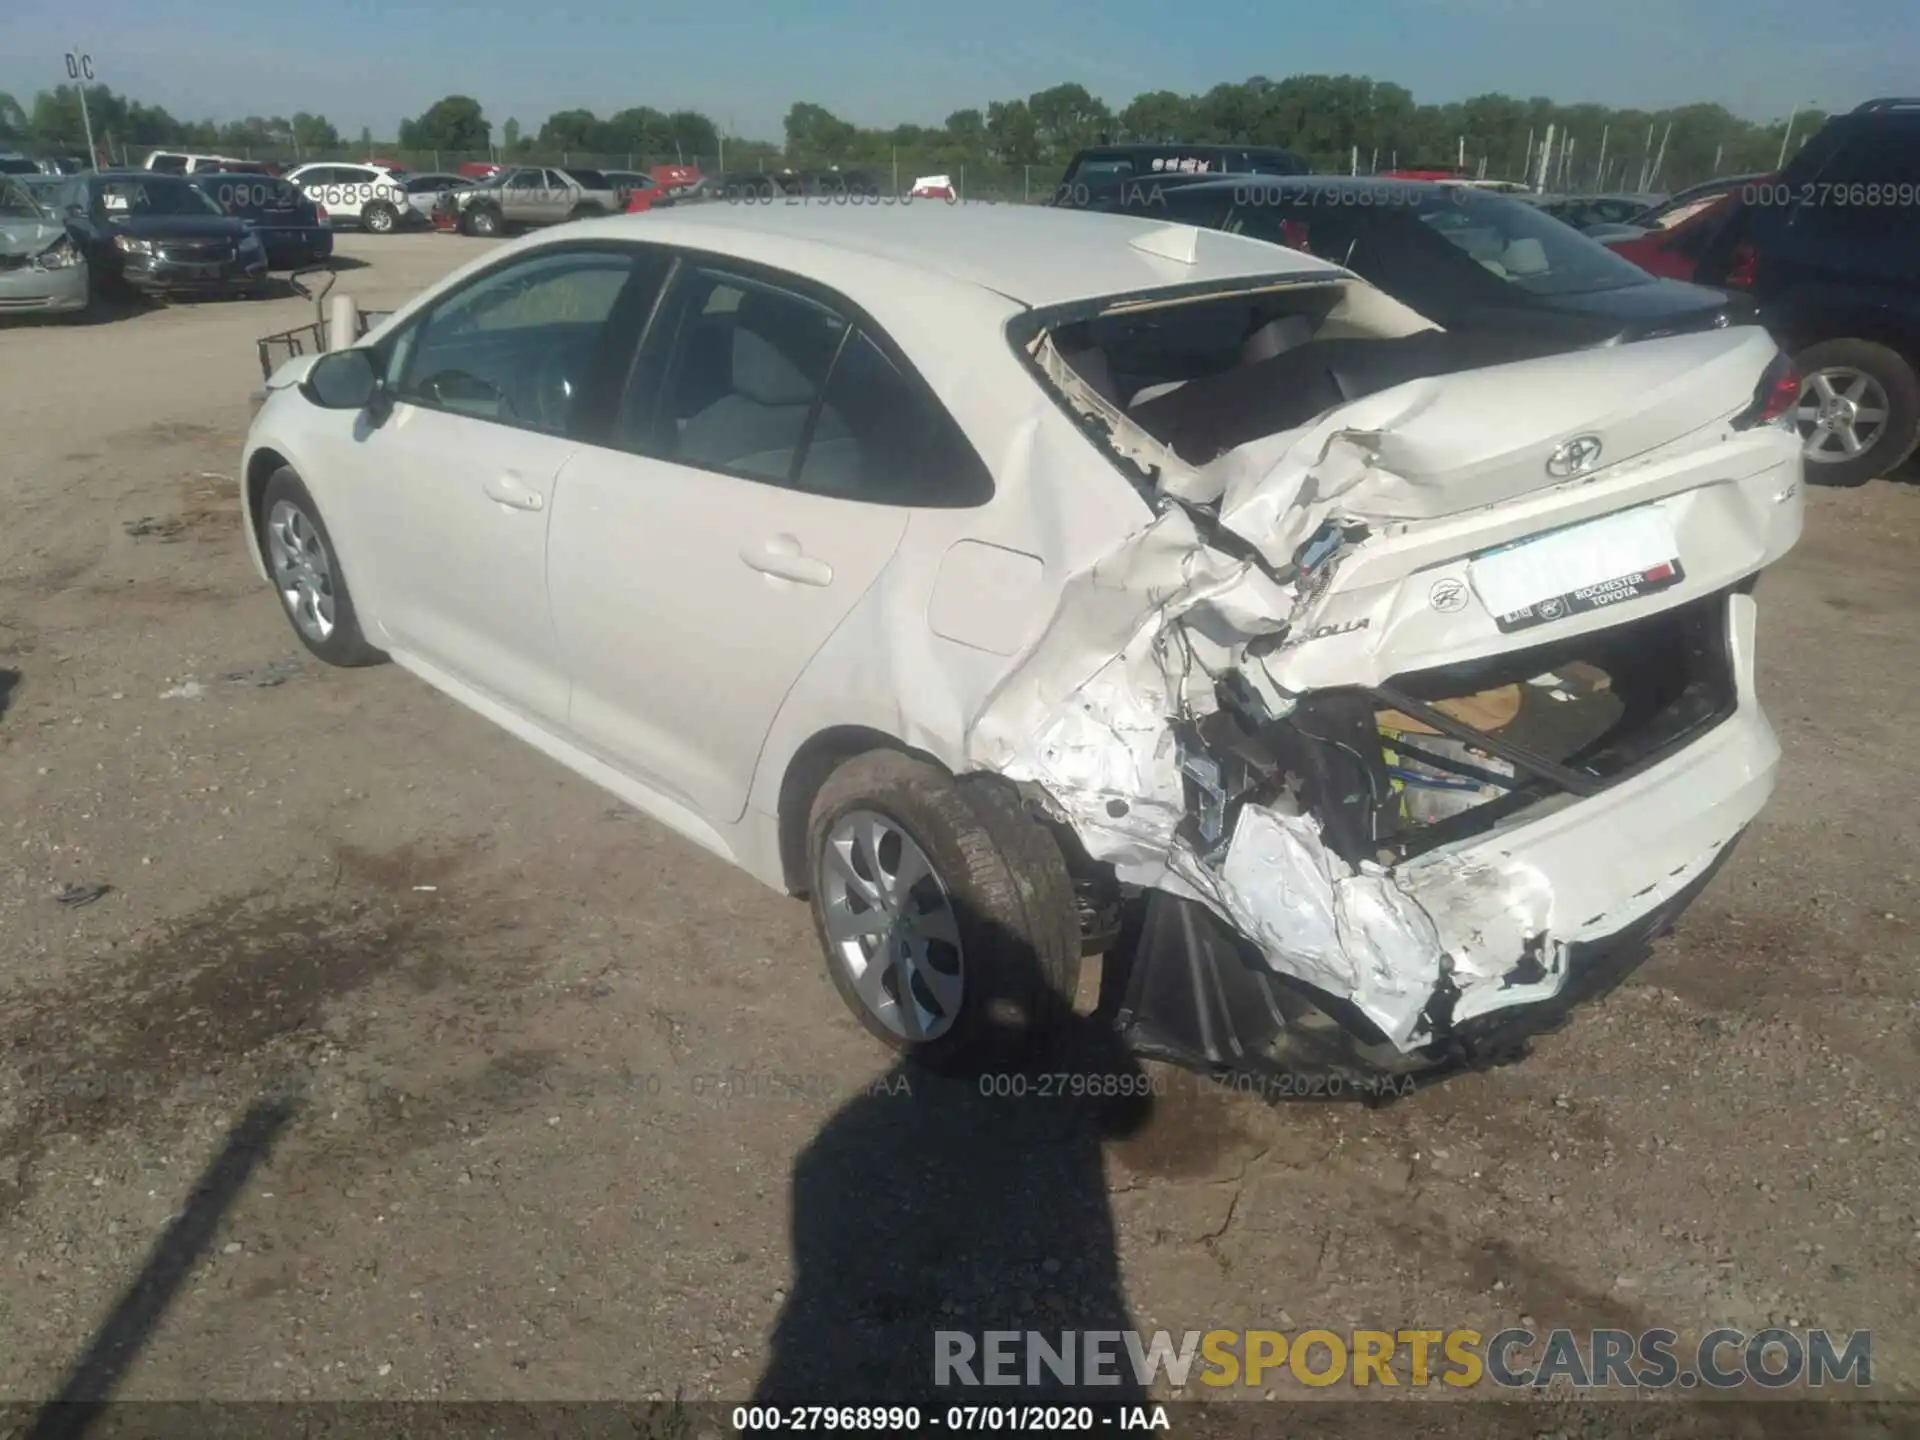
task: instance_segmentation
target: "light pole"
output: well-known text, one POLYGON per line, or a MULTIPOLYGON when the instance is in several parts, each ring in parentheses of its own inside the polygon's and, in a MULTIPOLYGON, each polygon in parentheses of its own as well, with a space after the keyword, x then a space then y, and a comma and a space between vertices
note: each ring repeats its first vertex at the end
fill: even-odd
POLYGON ((1809 101, 1798 104, 1790 114, 1783 137, 1775 170, 1784 168, 1795 122, 1800 109, 1815 109, 1818 102, 1809 101))
POLYGON ((94 68, 90 55, 77 46, 64 56, 68 77, 77 83, 88 147, 89 167, 97 167, 100 163, 98 153, 95 147, 85 87, 94 80, 94 68))

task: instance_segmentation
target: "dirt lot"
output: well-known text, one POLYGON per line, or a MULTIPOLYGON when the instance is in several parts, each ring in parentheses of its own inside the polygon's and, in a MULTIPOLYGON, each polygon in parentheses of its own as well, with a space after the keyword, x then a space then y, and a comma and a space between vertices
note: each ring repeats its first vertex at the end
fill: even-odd
MULTIPOLYGON (((1920 723, 1920 487, 1813 492, 1804 545, 1762 584, 1762 690, 1788 754, 1775 803, 1679 931, 1629 985, 1514 1068, 1459 1080, 1390 1107, 1267 1105, 1172 1078, 1150 1115, 1121 1137, 1062 1101, 995 1101, 914 1078, 911 1097, 872 1088, 885 1064, 821 976, 806 912, 628 811, 394 668, 334 673, 309 662, 242 554, 233 496, 258 335, 305 319, 290 299, 154 311, 90 326, 0 329, 0 844, 0 1396, 29 1401, 59 1387, 190 1197, 188 1259, 120 1318, 92 1365, 129 1396, 286 1398, 747 1396, 781 1344, 850 1389, 926 1373, 930 1330, 1014 1320, 1059 1329, 1124 1305, 1138 1327, 1623 1325, 1872 1327, 1878 1391, 1920 1386, 1920 1136, 1915 1125, 1920 767, 1906 722, 1920 723), (861 1252, 861 1292, 828 1346, 782 1308, 861 1252), (237 1125, 258 1163, 214 1164, 237 1125), (88 905, 57 902, 61 886, 110 885, 88 905)), ((346 240, 348 289, 385 308, 473 253, 478 242, 429 235, 346 240)))

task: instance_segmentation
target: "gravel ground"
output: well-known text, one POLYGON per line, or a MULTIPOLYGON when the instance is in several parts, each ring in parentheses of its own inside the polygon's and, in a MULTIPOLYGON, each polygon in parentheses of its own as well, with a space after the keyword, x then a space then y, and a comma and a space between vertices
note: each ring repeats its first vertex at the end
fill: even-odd
MULTIPOLYGON (((1109 1313, 1148 1328, 1379 1326, 1871 1327, 1878 1393, 1920 1384, 1920 1149, 1916 1149, 1916 763, 1902 727, 1920 696, 1920 649, 1909 616, 1920 552, 1920 489, 1901 481, 1812 494, 1804 544, 1762 583, 1761 688, 1788 755, 1776 801, 1695 909, 1634 980, 1516 1067, 1457 1080, 1390 1107, 1266 1105, 1155 1071, 1167 1092, 1143 1115, 1001 1100, 892 1073, 822 978, 806 911, 658 828, 395 669, 330 672, 307 659, 243 556, 233 498, 257 336, 308 317, 293 298, 148 311, 85 326, 0 329, 0 847, 0 1399, 45 1398, 84 1356, 126 1396, 178 1399, 746 1397, 769 1368, 816 1365, 854 1390, 925 1375, 928 1329, 1004 1321, 1061 1327, 1109 1313), (199 1251, 98 1335, 182 1208, 199 1251), (834 1275, 860 1275, 859 1311, 823 1340, 789 1292, 832 1297, 834 1275), (105 885, 89 904, 60 903, 56 891, 105 885), (249 1159, 217 1161, 237 1129, 249 1159)), ((418 235, 346 239, 347 289, 385 309, 476 251, 479 241, 418 235)))

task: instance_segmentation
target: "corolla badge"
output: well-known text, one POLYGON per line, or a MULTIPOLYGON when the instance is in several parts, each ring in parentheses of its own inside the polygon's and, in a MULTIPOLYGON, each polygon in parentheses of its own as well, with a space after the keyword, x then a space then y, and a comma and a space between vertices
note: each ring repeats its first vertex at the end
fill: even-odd
POLYGON ((1566 478, 1589 472, 1596 467, 1603 448, 1599 436, 1589 434, 1574 437, 1558 445, 1548 456, 1545 467, 1547 475, 1558 478, 1566 478))

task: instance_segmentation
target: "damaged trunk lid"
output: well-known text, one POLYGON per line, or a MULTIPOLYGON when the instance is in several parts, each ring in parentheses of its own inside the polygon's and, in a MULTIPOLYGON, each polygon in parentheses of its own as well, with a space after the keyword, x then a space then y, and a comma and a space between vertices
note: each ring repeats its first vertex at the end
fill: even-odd
MULTIPOLYGON (((1217 500, 1221 523, 1253 544, 1272 565, 1288 564, 1298 546, 1332 513, 1377 525, 1413 522, 1485 509, 1533 492, 1611 475, 1691 436, 1709 444, 1723 422, 1746 407, 1777 348, 1765 330, 1741 327, 1462 370, 1444 368, 1461 352, 1438 332, 1417 344, 1436 371, 1353 398, 1298 428, 1245 442, 1201 467, 1199 484, 1175 489, 1189 500, 1217 500)), ((1344 391, 1364 388, 1368 375, 1335 365, 1329 373, 1344 391)), ((1313 357, 1303 355, 1287 369, 1318 368, 1313 357)))

